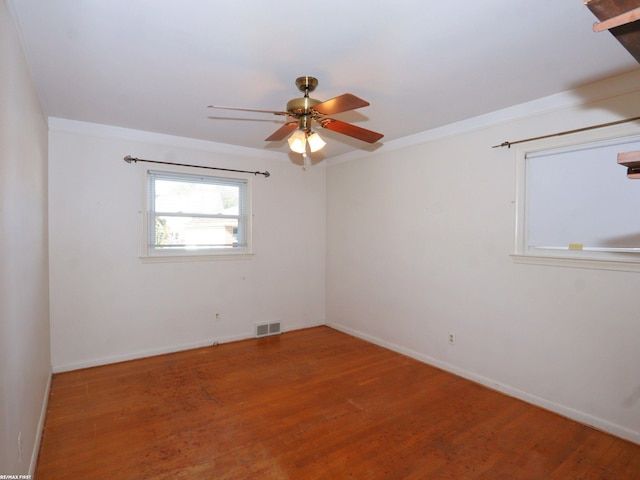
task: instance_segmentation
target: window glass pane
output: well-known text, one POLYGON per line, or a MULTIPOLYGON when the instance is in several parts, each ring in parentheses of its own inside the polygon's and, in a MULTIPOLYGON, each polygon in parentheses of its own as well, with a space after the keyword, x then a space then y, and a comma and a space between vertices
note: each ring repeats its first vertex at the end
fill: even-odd
POLYGON ((209 218, 182 216, 155 216, 155 223, 155 247, 160 248, 172 247, 197 248, 229 248, 238 246, 238 218, 209 218))

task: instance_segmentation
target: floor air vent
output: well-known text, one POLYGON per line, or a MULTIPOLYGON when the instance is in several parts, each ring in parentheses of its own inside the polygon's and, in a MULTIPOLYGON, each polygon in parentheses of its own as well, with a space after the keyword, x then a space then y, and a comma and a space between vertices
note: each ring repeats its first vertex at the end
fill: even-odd
POLYGON ((280 322, 271 322, 273 323, 256 324, 256 338, 273 335, 280 334, 281 332, 281 327, 280 322))

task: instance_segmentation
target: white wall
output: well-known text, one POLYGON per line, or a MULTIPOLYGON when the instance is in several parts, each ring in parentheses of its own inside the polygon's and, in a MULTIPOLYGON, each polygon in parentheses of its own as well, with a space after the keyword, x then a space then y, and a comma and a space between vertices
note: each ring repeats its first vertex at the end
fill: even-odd
POLYGON ((283 331, 321 324, 325 322, 325 167, 304 171, 276 153, 225 148, 211 143, 50 118, 50 254, 52 360, 54 372, 253 336, 255 322, 281 321, 283 331), (124 155, 153 160, 228 168, 269 171, 270 177, 253 177, 253 227, 255 255, 252 259, 170 263, 143 263, 140 259, 142 240, 142 165, 123 162, 124 155))
POLYGON ((637 273, 515 264, 510 257, 514 247, 515 149, 491 149, 495 144, 636 116, 640 108, 640 75, 636 72, 600 84, 493 114, 387 145, 376 154, 357 160, 332 164, 327 170, 327 323, 338 328, 402 352, 640 443, 640 325, 637 302, 640 277, 637 273), (448 345, 448 333, 456 334, 456 344, 448 345))
POLYGON ((47 129, 18 37, 5 2, 0 0, 0 474, 33 474, 51 374, 48 305, 47 190, 47 129), (20 435, 22 446, 21 456, 18 439, 20 435))

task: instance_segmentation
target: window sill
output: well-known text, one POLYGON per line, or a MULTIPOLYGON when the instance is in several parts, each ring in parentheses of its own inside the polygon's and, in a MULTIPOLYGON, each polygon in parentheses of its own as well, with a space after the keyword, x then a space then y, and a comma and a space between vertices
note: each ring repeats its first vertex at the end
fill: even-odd
POLYGON ((540 255, 520 254, 512 254, 511 257, 516 264, 523 264, 582 268, 604 270, 640 272, 640 260, 618 260, 607 258, 568 257, 548 255, 540 255))
POLYGON ((227 260, 249 260, 253 258, 254 254, 252 253, 230 253, 228 254, 192 254, 170 255, 155 255, 141 256, 139 257, 142 263, 159 263, 182 262, 197 262, 227 260))

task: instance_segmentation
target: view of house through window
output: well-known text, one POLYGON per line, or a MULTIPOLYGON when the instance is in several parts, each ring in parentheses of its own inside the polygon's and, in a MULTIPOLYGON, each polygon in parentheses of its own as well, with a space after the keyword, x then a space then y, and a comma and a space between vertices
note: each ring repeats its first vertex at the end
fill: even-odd
POLYGON ((148 171, 148 233, 149 253, 202 253, 247 252, 249 243, 248 220, 248 180, 167 172, 148 171))

